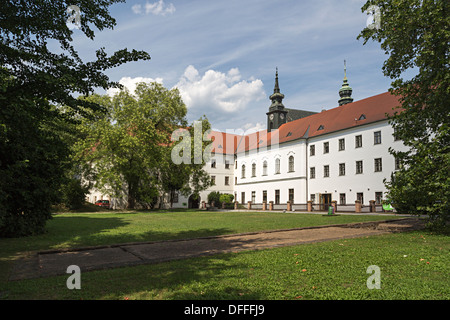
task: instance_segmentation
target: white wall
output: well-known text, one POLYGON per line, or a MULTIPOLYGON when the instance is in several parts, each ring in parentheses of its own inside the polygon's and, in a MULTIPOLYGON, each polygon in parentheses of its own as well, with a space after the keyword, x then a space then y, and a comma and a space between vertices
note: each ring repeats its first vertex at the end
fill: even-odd
MULTIPOLYGON (((383 192, 383 199, 386 188, 382 179, 390 179, 391 174, 395 169, 395 159, 389 152, 389 146, 397 150, 405 149, 401 141, 394 141, 393 130, 386 120, 341 131, 309 139, 308 148, 308 155, 309 201, 311 198, 310 194, 328 193, 332 195, 332 200, 339 201, 339 193, 345 193, 347 204, 354 204, 356 199, 357 193, 363 193, 364 197, 364 204, 368 205, 370 200, 375 200, 375 192, 383 192), (382 158, 382 172, 375 172, 375 158, 382 158), (363 174, 357 174, 356 172, 356 161, 363 161, 363 174), (381 131, 381 144, 374 144, 374 132, 381 131), (362 135, 362 147, 358 148, 355 147, 355 136, 362 135), (345 163, 345 176, 339 176, 339 163, 345 163), (345 150, 339 152, 339 139, 345 139, 345 150), (324 142, 329 142, 329 154, 323 154, 323 146, 324 142), (315 167, 316 175, 316 179, 310 179, 310 167, 315 167), (324 177, 324 166, 329 164, 329 177, 324 177), (315 144, 315 156, 310 156, 310 146, 315 144)), ((316 204, 318 201, 316 194, 316 204)))
MULTIPOLYGON (((205 164, 204 170, 211 176, 215 176, 215 185, 212 186, 207 190, 200 193, 200 199, 199 204, 200 206, 202 201, 207 202, 207 197, 210 192, 217 191, 223 193, 234 194, 234 155, 212 154, 209 162, 205 164), (211 165, 211 164, 214 159, 216 163, 215 169, 211 165), (228 170, 226 167, 226 160, 230 164, 228 170), (228 185, 225 184, 225 178, 228 177, 228 185)), ((189 205, 183 206, 183 202, 184 203, 188 204, 189 197, 185 197, 180 194, 178 203, 173 203, 173 208, 187 208, 189 205)))
POLYGON ((236 200, 242 203, 242 192, 245 192, 245 203, 252 200, 252 191, 255 191, 255 203, 263 203, 263 190, 267 190, 267 202, 275 201, 275 190, 280 190, 280 203, 286 203, 288 200, 288 189, 294 189, 294 203, 306 203, 306 139, 300 139, 295 141, 282 144, 272 150, 251 151, 247 154, 241 153, 237 155, 237 166, 235 170, 235 177, 237 177, 237 184, 235 188, 236 200), (289 172, 289 156, 294 156, 294 172, 289 172), (276 159, 280 159, 280 173, 275 173, 276 159), (263 162, 267 160, 267 175, 263 175, 263 162), (252 178, 252 164, 256 163, 256 175, 252 178), (246 165, 246 171, 245 178, 242 177, 242 165, 246 165))

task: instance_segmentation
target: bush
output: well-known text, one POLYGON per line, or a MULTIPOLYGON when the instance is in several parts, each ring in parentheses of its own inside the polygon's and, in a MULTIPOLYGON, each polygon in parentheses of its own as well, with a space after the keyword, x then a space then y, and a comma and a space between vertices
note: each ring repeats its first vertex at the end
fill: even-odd
POLYGON ((62 190, 63 196, 62 200, 64 205, 71 210, 75 210, 80 209, 83 205, 85 201, 86 195, 89 191, 89 187, 82 185, 80 180, 76 179, 70 179, 67 184, 63 186, 62 190))
POLYGON ((234 199, 234 195, 230 194, 221 194, 219 200, 220 198, 220 202, 223 203, 228 204, 232 204, 232 203, 234 199))
POLYGON ((220 192, 217 191, 213 191, 208 194, 208 199, 207 197, 208 203, 208 204, 212 205, 212 202, 214 202, 214 206, 217 207, 221 206, 220 196, 220 192))

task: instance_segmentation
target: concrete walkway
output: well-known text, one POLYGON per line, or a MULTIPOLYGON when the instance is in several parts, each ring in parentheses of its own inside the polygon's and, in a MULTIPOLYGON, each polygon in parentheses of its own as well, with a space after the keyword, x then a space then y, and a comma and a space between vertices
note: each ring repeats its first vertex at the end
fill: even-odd
POLYGON ((291 229, 206 237, 201 238, 137 243, 120 244, 65 250, 50 250, 33 253, 27 257, 17 261, 9 277, 11 281, 18 280, 53 276, 66 274, 68 266, 73 265, 79 266, 82 272, 111 268, 138 265, 224 253, 248 250, 255 250, 317 242, 376 235, 393 232, 398 232, 422 228, 424 223, 419 220, 412 218, 325 226, 291 229))

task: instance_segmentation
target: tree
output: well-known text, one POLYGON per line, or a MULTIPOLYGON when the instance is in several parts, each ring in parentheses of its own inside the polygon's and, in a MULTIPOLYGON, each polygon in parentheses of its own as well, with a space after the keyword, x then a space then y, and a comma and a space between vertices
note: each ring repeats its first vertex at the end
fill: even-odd
MULTIPOLYGON (((61 123, 66 123, 87 115, 92 111, 102 109, 99 105, 88 100, 80 101, 74 97, 78 93, 88 95, 98 88, 120 87, 118 83, 110 81, 104 72, 109 69, 127 62, 151 59, 147 52, 126 49, 120 50, 108 56, 104 47, 96 51, 96 61, 83 62, 71 43, 73 31, 66 26, 67 15, 66 10, 68 5, 63 1, 51 1, 41 0, 33 1, 19 0, 17 1, 3 1, 0 13, 0 191, 0 236, 22 236, 44 232, 46 221, 51 218, 50 204, 56 200, 70 152, 68 147, 60 138, 61 123), (48 45, 50 41, 59 43, 61 53, 51 52, 48 45), (67 106, 66 112, 61 112, 60 105, 67 106)), ((109 14, 108 7, 122 0, 79 0, 78 4, 81 10, 81 30, 88 38, 93 39, 94 35, 91 25, 98 29, 113 28, 115 21, 109 14)))
MULTIPOLYGON (((187 127, 186 113, 187 109, 177 89, 168 90, 156 82, 150 84, 140 83, 133 94, 126 90, 122 90, 112 98, 108 96, 91 96, 84 99, 98 102, 106 109, 107 113, 91 120, 86 119, 80 128, 85 136, 77 142, 78 156, 78 163, 85 164, 85 176, 89 176, 95 183, 95 187, 116 198, 126 198, 128 209, 134 209, 137 203, 144 207, 152 208, 161 194, 165 192, 172 194, 176 191, 181 191, 185 194, 193 192, 197 193, 209 185, 205 181, 202 165, 193 165, 187 164, 175 165, 171 158, 171 151, 174 145, 171 136, 174 130, 187 127)), ((205 128, 209 125, 206 119, 205 128)))
MULTIPOLYGON (((193 124, 186 128, 182 127, 178 128, 188 133, 184 137, 189 140, 187 146, 190 152, 187 163, 176 163, 172 157, 177 146, 185 141, 181 140, 177 142, 173 142, 165 152, 164 161, 161 161, 159 168, 161 185, 163 192, 169 194, 170 205, 172 206, 175 193, 179 192, 187 197, 193 195, 195 199, 198 199, 200 192, 205 190, 210 186, 212 182, 208 173, 204 170, 205 160, 204 154, 208 152, 208 146, 209 142, 204 140, 205 133, 210 130, 210 124, 206 117, 197 120, 197 125, 193 124), (195 156, 197 153, 202 155, 201 161, 196 161, 195 156), (197 138, 201 137, 201 139, 196 139, 196 134, 198 134, 197 138), (196 133, 195 130, 202 130, 196 133)), ((178 140, 174 131, 171 136, 172 140, 178 140)))
POLYGON ((400 97, 400 106, 389 120, 395 131, 395 135, 410 149, 406 152, 390 151, 403 165, 401 169, 393 174, 392 179, 386 182, 389 197, 399 211, 421 214, 428 214, 433 225, 443 225, 449 220, 450 178, 450 139, 449 122, 450 114, 448 104, 450 100, 449 47, 450 39, 450 5, 449 1, 416 0, 373 0, 366 3, 362 8, 363 13, 371 6, 377 6, 380 12, 380 17, 377 28, 365 28, 357 38, 364 38, 364 45, 370 39, 381 43, 381 47, 389 57, 384 63, 383 68, 384 74, 394 80, 390 92, 400 97), (402 73, 409 69, 415 69, 418 74, 411 79, 407 80, 402 79, 402 73))

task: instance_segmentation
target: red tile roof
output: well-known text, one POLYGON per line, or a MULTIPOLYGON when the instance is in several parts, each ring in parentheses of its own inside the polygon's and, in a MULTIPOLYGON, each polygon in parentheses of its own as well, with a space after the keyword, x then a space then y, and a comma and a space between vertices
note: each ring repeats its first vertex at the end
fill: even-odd
POLYGON ((272 141, 282 143, 302 138, 309 138, 378 121, 386 119, 386 114, 392 115, 394 109, 400 106, 399 97, 395 96, 388 92, 381 94, 331 109, 283 124, 279 129, 269 133, 265 130, 242 136, 214 131, 213 134, 218 137, 213 145, 213 150, 217 153, 229 154, 242 152, 264 147, 271 145, 272 141), (363 114, 365 119, 359 120, 363 114))
POLYGON ((234 134, 229 133, 225 133, 217 131, 211 131, 208 137, 212 142, 212 148, 211 152, 218 154, 234 154, 237 146, 242 137, 242 136, 234 134))

